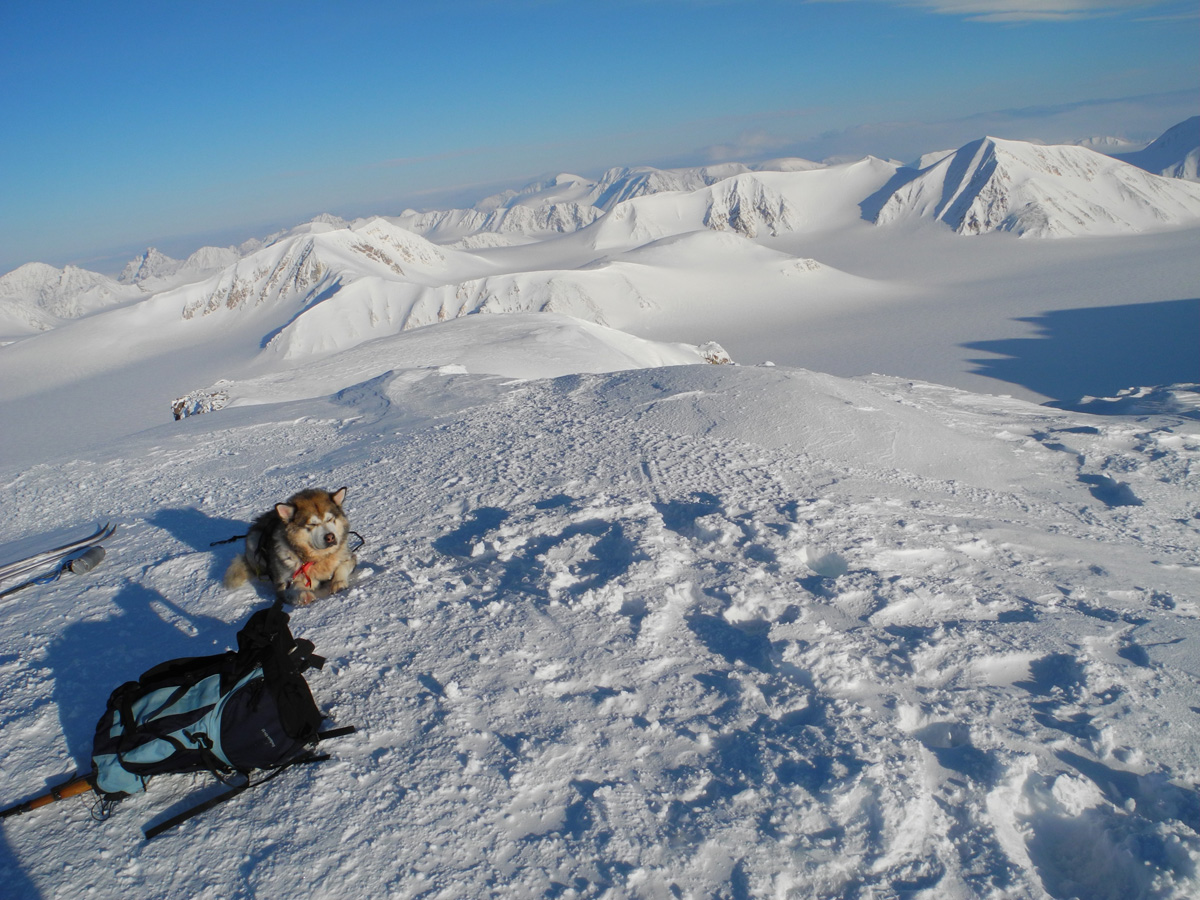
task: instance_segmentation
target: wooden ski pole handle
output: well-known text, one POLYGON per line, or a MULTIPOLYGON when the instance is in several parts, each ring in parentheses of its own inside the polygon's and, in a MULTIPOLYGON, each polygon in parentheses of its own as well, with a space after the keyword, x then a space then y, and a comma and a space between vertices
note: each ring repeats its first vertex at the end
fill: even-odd
POLYGON ((61 799, 65 799, 85 793, 93 787, 90 775, 79 777, 59 787, 53 789, 47 794, 30 801, 29 810, 37 809, 61 799))

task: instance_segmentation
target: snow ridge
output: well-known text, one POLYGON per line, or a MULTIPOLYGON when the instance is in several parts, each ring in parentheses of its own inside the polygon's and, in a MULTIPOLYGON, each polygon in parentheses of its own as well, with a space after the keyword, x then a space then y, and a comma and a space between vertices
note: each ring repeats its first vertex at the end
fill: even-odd
MULTIPOLYGON (((749 242, 861 222, 857 214, 884 226, 932 218, 965 235, 1004 231, 1031 237, 1124 234, 1185 226, 1200 220, 1200 188, 1178 178, 1157 177, 1125 162, 1076 146, 1051 147, 987 137, 950 152, 926 154, 917 172, 872 158, 836 167, 787 158, 751 167, 737 163, 681 169, 612 168, 595 180, 565 173, 485 199, 473 208, 370 217, 351 222, 329 214, 238 248, 203 247, 181 263, 152 247, 127 265, 118 282, 85 270, 28 264, 0 279, 0 333, 13 340, 56 327, 62 318, 81 316, 139 296, 171 298, 186 319, 204 318, 218 311, 285 306, 292 312, 263 340, 288 355, 307 352, 314 340, 331 347, 478 312, 563 311, 598 324, 629 325, 631 315, 660 305, 644 275, 608 266, 659 242, 707 230, 749 240, 743 244, 709 245, 734 259, 754 255, 749 242), (577 240, 560 242, 564 258, 527 264, 513 263, 517 246, 576 235, 577 240)), ((1160 160, 1185 148, 1196 120, 1188 120, 1146 149, 1160 160)), ((673 256, 664 246, 643 260, 673 256)))
POLYGON ((498 243, 483 236, 505 235, 510 239, 526 239, 581 230, 627 201, 665 193, 693 193, 756 171, 802 172, 822 168, 821 164, 799 159, 778 159, 752 167, 738 163, 675 169, 660 169, 652 167, 617 167, 608 170, 596 181, 565 173, 532 183, 518 191, 506 191, 484 199, 472 209, 420 213, 410 210, 393 220, 403 227, 442 242, 458 241, 463 247, 478 247, 498 243))

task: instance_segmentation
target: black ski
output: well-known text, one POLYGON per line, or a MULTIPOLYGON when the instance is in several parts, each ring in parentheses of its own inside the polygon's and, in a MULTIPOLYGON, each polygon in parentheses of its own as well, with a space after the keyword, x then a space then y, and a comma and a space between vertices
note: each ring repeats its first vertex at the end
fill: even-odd
POLYGON ((103 541, 112 536, 116 530, 116 526, 110 523, 100 527, 92 534, 86 537, 68 542, 59 546, 45 550, 0 566, 0 582, 20 577, 58 561, 75 551, 103 541))

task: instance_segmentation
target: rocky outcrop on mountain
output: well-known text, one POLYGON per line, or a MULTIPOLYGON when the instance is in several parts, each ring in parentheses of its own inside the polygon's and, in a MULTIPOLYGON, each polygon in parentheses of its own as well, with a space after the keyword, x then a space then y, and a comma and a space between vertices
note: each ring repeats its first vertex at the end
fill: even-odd
POLYGON ((756 178, 748 175, 734 177, 720 182, 711 189, 711 198, 704 219, 705 227, 718 231, 732 231, 753 239, 764 231, 772 235, 794 229, 799 221, 798 213, 781 193, 769 188, 756 178))
POLYGON ((698 350, 701 356, 706 362, 716 365, 733 365, 734 361, 727 351, 719 344, 714 341, 710 341, 698 346, 698 350))
POLYGON ((199 389, 190 392, 186 395, 171 402, 172 417, 177 421, 187 417, 220 410, 224 408, 229 402, 229 395, 227 387, 230 383, 226 381, 220 381, 211 388, 199 389))
POLYGON ((314 252, 316 242, 310 237, 301 237, 281 245, 276 245, 237 263, 223 271, 206 285, 207 290, 188 299, 183 306, 182 314, 185 319, 208 315, 222 308, 233 309, 260 304, 269 299, 298 295, 304 303, 310 298, 312 290, 326 272, 327 267, 314 252))

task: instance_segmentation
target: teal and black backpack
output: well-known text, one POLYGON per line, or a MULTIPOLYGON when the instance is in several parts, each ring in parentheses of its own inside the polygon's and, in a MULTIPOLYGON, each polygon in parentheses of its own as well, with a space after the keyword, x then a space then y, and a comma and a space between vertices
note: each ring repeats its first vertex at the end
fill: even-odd
MULTIPOLYGON (((158 665, 114 690, 97 726, 93 748, 93 786, 105 801, 116 801, 144 790, 149 778, 160 774, 207 770, 231 786, 230 796, 267 779, 251 783, 250 772, 266 769, 271 777, 294 765, 328 759, 314 751, 319 739, 352 732, 352 728, 321 732, 322 716, 302 672, 324 665, 310 641, 293 638, 286 613, 277 606, 254 613, 237 636, 238 650, 212 656, 175 659, 158 665)), ((148 839, 229 797, 222 796, 146 831, 148 839)))

